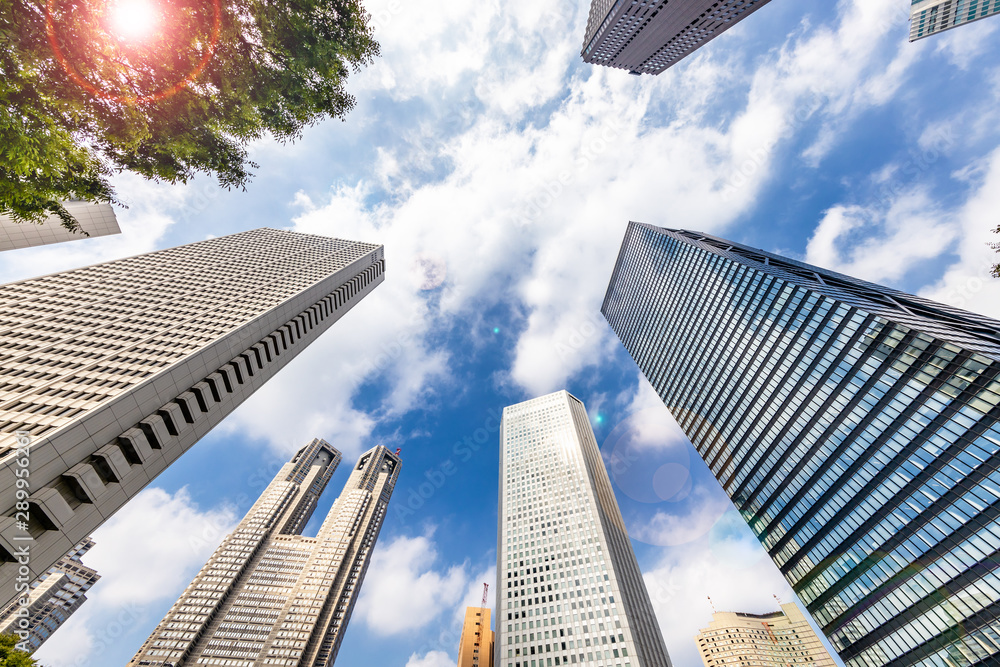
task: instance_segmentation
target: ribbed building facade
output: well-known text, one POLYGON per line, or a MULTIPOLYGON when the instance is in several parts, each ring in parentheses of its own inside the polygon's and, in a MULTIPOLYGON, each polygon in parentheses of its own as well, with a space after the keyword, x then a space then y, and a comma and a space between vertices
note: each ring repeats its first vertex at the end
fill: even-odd
POLYGON ((1000 0, 911 0, 911 14, 910 37, 911 42, 945 30, 1000 13, 1000 0))
POLYGON ((630 222, 602 308, 605 317, 848 667, 959 665, 995 665, 1000 657, 1000 322, 704 234, 630 222))
POLYGON ((811 667, 835 667, 836 663, 822 644, 820 639, 795 603, 781 605, 781 610, 766 614, 754 614, 742 612, 715 612, 711 623, 694 638, 705 667, 795 667, 799 665, 807 665, 811 667))
POLYGON ((548 667, 552 665, 583 664, 592 667, 670 667, 671 663, 583 403, 565 390, 504 408, 502 419, 497 581, 496 667, 548 667))
POLYGON ((57 216, 49 216, 43 223, 16 223, 10 216, 0 215, 0 251, 18 249, 117 234, 121 233, 113 207, 108 203, 96 204, 80 201, 64 202, 64 209, 77 220, 79 231, 71 232, 62 226, 62 222, 57 216))
POLYGON ((659 74, 770 1, 764 0, 592 0, 581 56, 588 63, 623 69, 635 74, 659 74))
POLYGON ((20 647, 30 652, 38 649, 87 599, 85 594, 101 578, 97 572, 82 563, 81 557, 94 546, 94 541, 89 538, 77 545, 42 576, 31 584, 30 588, 12 601, 0 614, 0 634, 18 634, 20 647))
POLYGON ((340 452, 318 438, 297 453, 280 471, 234 531, 223 542, 129 663, 129 667, 187 667, 196 665, 328 667, 334 663, 372 555, 400 469, 399 457, 380 445, 362 455, 315 537, 301 536, 324 489, 341 459, 340 452))
POLYGON ((383 280, 384 260, 382 246, 270 229, 260 229, 0 286, 0 604, 12 599, 19 566, 15 556, 29 544, 31 579, 43 573, 236 408, 383 280), (17 483, 25 462, 29 471, 27 494, 17 483))

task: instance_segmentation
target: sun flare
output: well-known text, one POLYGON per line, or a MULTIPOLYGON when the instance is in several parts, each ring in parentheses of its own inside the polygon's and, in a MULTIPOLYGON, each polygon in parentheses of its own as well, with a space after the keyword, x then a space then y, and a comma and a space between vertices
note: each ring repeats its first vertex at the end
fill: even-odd
POLYGON ((141 40, 151 35, 156 29, 161 21, 155 4, 149 0, 117 0, 111 4, 111 26, 114 33, 121 38, 129 40, 141 40))

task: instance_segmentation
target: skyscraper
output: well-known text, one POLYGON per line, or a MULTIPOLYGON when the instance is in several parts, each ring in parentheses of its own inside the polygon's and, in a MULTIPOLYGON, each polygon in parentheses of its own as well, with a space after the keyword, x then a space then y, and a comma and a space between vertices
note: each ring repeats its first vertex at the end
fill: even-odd
POLYGON ((120 260, 0 286, 0 584, 0 604, 12 599, 18 570, 15 554, 30 545, 30 579, 37 577, 94 530, 383 280, 383 247, 271 229, 259 229, 120 260), (26 490, 16 471, 30 470, 26 490))
POLYGON ((82 564, 81 558, 94 544, 92 539, 88 538, 76 546, 44 574, 31 584, 30 590, 22 593, 27 599, 27 604, 21 605, 21 597, 15 598, 0 614, 0 634, 16 634, 20 637, 19 645, 32 652, 40 647, 87 599, 85 594, 101 577, 96 571, 82 564))
POLYGON ((1000 471, 1000 322, 931 301, 704 234, 630 222, 601 311, 848 667, 995 664, 1000 656, 1000 471))
POLYGON ((999 13, 1000 13, 1000 0, 911 0, 911 13, 910 40, 912 42, 930 35, 999 13))
POLYGON ((113 207, 109 204, 97 204, 81 201, 72 201, 63 204, 67 211, 77 219, 81 232, 71 232, 63 227, 61 222, 56 216, 51 216, 41 223, 16 223, 8 216, 0 215, 0 251, 30 247, 116 234, 121 233, 113 207))
POLYGON ((279 472, 234 531, 223 542, 129 663, 129 667, 184 667, 196 665, 326 667, 333 665, 360 590, 400 470, 399 457, 380 445, 361 455, 343 490, 326 517, 316 537, 300 536, 342 455, 319 438, 298 452, 279 472))
POLYGON ((580 663, 593 667, 667 667, 671 665, 612 487, 582 402, 564 390, 504 408, 502 419, 497 581, 497 605, 495 663, 498 667, 548 667, 550 659, 557 665, 580 663))
POLYGON ((581 56, 585 62, 627 70, 633 74, 659 74, 770 1, 766 0, 653 0, 642 2, 619 0, 592 0, 581 56))
POLYGON ((795 603, 781 605, 781 611, 765 614, 754 614, 739 612, 715 612, 709 627, 702 629, 695 639, 705 667, 726 667, 733 664, 742 667, 793 667, 797 665, 809 665, 813 667, 835 667, 834 661, 805 617, 795 603))
POLYGON ((491 617, 490 610, 483 607, 467 607, 463 624, 458 655, 458 667, 493 667, 494 663, 493 656, 495 634, 491 628, 491 617))

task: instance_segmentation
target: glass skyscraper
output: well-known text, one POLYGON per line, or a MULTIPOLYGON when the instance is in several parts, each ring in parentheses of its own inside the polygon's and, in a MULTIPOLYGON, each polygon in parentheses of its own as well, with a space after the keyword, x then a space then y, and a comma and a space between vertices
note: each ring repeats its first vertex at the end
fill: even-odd
POLYGON ((630 222, 601 311, 768 552, 849 666, 996 665, 1000 659, 1000 576, 1000 322, 704 234, 630 222))
POLYGON ((590 667, 670 667, 671 663, 583 403, 564 390, 504 408, 501 426, 501 455, 498 545, 495 663, 496 667, 548 667, 581 663, 590 667))
POLYGON ((911 42, 945 30, 1000 13, 1000 0, 911 0, 911 15, 910 38, 911 42))

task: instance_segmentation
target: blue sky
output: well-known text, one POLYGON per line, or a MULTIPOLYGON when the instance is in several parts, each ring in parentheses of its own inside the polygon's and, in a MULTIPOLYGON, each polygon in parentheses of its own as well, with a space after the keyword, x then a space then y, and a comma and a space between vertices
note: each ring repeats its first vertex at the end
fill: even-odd
MULTIPOLYGON (((494 581, 498 436, 493 415, 506 405, 565 387, 587 404, 671 655, 678 666, 699 665, 692 636, 710 620, 711 608, 768 611, 793 596, 598 313, 627 220, 705 231, 998 317, 1000 288, 986 276, 994 257, 986 246, 1000 210, 1000 19, 989 19, 909 45, 906 0, 776 0, 664 75, 642 78, 582 64, 578 55, 589 3, 543 0, 472 3, 370 0, 383 56, 349 82, 359 104, 344 121, 318 123, 293 145, 263 142, 252 151, 261 168, 246 191, 225 192, 208 178, 173 187, 119 176, 118 192, 132 207, 119 213, 123 235, 3 254, 0 277, 9 281, 267 225, 385 244, 386 282, 95 534, 98 544, 85 560, 104 575, 85 605, 37 655, 48 667, 124 665, 285 458, 314 436, 341 448, 348 462, 376 442, 403 448, 403 472, 337 664, 436 667, 453 664, 462 610, 479 599, 482 581, 494 581)), ((348 475, 349 465, 335 475, 309 530, 314 530, 348 475)))

